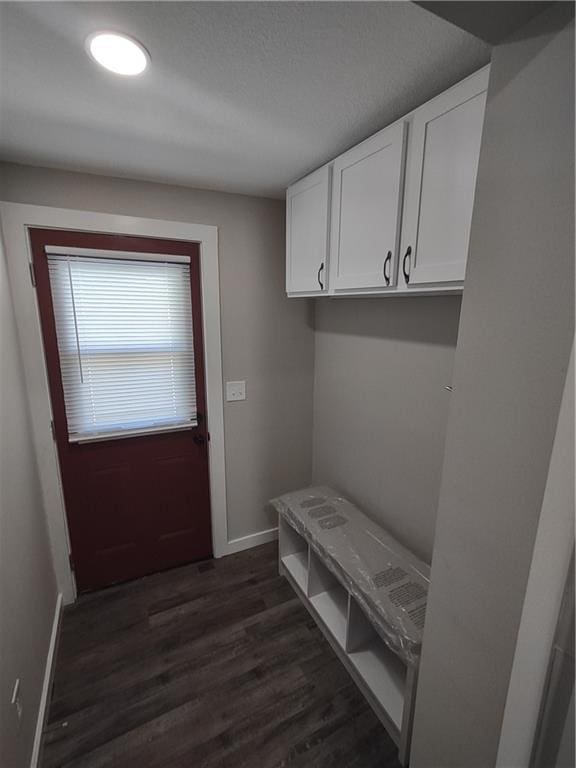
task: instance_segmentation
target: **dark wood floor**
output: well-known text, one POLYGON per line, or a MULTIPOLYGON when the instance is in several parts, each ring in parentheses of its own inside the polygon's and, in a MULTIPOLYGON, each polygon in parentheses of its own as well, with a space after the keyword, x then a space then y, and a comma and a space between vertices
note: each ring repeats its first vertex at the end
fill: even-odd
POLYGON ((278 576, 275 543, 216 561, 177 569, 82 597, 75 606, 66 609, 63 620, 49 719, 44 735, 43 768, 132 768, 279 768, 284 765, 312 768, 398 768, 396 749, 286 581, 278 576))

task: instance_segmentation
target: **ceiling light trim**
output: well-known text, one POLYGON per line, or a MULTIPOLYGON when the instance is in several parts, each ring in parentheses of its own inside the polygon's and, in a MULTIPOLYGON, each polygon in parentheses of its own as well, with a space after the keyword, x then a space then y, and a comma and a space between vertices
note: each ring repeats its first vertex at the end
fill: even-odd
POLYGON ((121 31, 109 29, 100 29, 89 34, 85 41, 85 49, 90 59, 103 69, 110 73, 120 77, 125 77, 136 78, 142 76, 147 70, 151 63, 151 57, 149 52, 142 42, 133 36, 121 31), (128 42, 132 46, 127 50, 132 50, 133 54, 137 52, 142 56, 141 61, 142 65, 140 69, 135 69, 131 71, 117 63, 115 65, 112 56, 108 62, 105 56, 98 56, 93 49, 93 44, 100 38, 105 38, 108 37, 114 38, 119 41, 128 42))

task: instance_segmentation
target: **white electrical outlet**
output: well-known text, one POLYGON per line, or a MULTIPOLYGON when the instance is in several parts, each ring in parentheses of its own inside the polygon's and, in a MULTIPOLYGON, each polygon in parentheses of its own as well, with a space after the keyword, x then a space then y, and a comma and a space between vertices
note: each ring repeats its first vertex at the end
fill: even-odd
POLYGON ((226 383, 226 401, 240 401, 246 399, 246 381, 230 381, 226 383))
POLYGON ((23 707, 22 702, 20 696, 20 678, 17 678, 14 685, 11 701, 11 705, 15 708, 16 715, 18 720, 18 726, 19 728, 22 717, 23 711, 23 707))

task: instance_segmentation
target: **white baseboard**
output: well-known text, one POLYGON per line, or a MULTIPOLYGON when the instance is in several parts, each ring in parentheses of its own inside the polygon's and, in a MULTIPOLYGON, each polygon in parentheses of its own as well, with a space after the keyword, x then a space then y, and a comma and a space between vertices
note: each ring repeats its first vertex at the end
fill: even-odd
POLYGON ((225 554, 227 555, 242 551, 277 539, 278 535, 278 529, 277 527, 262 531, 232 540, 227 543, 225 554))
POLYGON ((30 768, 37 768, 40 756, 43 732, 48 710, 50 692, 52 681, 54 668, 54 664, 57 648, 63 601, 63 595, 59 592, 55 607, 52 629, 46 663, 42 690, 38 714, 31 760, 30 764, 30 768))

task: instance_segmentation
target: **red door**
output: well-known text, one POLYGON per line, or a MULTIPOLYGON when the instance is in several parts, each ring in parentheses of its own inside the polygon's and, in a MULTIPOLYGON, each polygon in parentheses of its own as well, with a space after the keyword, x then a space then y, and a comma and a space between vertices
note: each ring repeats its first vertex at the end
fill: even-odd
POLYGON ((30 234, 48 377, 76 582, 82 592, 211 556, 210 505, 199 255, 198 245, 193 243, 101 234, 35 229, 30 234))

